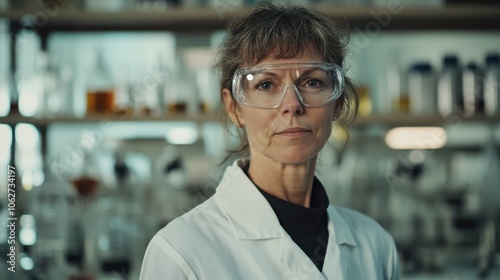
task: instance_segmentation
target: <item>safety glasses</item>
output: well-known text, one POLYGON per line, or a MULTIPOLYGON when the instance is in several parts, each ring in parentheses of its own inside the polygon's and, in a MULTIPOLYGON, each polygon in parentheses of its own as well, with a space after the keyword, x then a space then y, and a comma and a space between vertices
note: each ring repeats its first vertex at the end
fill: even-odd
POLYGON ((261 108, 276 108, 280 106, 289 87, 293 90, 301 104, 308 107, 316 107, 324 105, 339 98, 343 92, 344 88, 344 72, 338 65, 331 63, 282 63, 278 64, 269 64, 246 68, 237 70, 234 74, 232 84, 232 92, 235 99, 239 104, 261 108))

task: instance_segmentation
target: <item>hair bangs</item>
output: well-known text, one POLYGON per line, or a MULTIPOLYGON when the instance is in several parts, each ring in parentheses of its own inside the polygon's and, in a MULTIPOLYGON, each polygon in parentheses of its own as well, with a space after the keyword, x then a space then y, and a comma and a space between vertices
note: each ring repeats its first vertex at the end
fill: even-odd
POLYGON ((241 49, 242 53, 240 54, 242 58, 244 66, 256 64, 267 58, 282 59, 287 59, 300 57, 305 51, 318 52, 324 56, 325 51, 324 47, 320 49, 320 46, 327 46, 326 42, 321 38, 310 36, 315 33, 313 24, 302 17, 291 14, 282 14, 267 21, 256 22, 252 28, 250 37, 248 41, 248 45, 241 49))
POLYGON ((262 48, 254 48, 257 50, 252 53, 246 53, 242 54, 243 59, 245 66, 250 66, 259 63, 267 58, 280 59, 287 59, 296 58, 302 56, 304 52, 309 51, 313 52, 317 49, 312 43, 303 41, 293 41, 281 40, 281 38, 271 42, 271 43, 262 48))

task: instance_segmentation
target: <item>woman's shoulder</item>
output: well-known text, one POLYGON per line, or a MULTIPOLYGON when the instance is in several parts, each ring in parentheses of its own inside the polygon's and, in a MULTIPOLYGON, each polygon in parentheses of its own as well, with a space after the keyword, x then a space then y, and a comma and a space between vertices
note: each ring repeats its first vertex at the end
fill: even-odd
POLYGON ((182 215, 174 219, 155 234, 162 239, 166 240, 173 245, 183 246, 190 245, 188 243, 192 243, 192 240, 196 240, 200 241, 206 239, 209 234, 215 231, 228 230, 227 221, 223 213, 214 200, 213 196, 182 215))
POLYGON ((392 243, 393 239, 386 229, 381 226, 377 221, 370 217, 364 214, 359 212, 352 209, 341 207, 335 206, 331 206, 338 214, 347 223, 349 228, 354 236, 358 239, 362 238, 377 239, 377 241, 384 241, 392 243))
POLYGON ((210 198, 198 205, 169 222, 166 226, 161 229, 158 233, 164 235, 169 235, 175 232, 179 231, 183 231, 189 229, 194 230, 202 226, 201 224, 208 223, 215 218, 216 214, 216 208, 213 202, 213 198, 210 198))

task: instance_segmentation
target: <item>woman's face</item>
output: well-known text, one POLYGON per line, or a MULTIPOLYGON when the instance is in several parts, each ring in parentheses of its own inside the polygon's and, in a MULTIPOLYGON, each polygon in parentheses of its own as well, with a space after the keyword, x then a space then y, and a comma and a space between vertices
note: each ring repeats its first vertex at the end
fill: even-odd
MULTIPOLYGON (((331 102, 319 107, 306 107, 301 104, 293 89, 289 87, 286 91, 283 101, 277 108, 265 109, 236 104, 227 88, 223 90, 224 101, 230 117, 234 123, 242 125, 246 131, 250 148, 250 154, 252 159, 258 156, 263 156, 283 164, 300 164, 305 163, 314 158, 326 143, 331 133, 335 102, 331 102)), ((292 59, 283 59, 267 58, 255 66, 266 64, 285 63, 323 62, 315 53, 305 51, 302 56, 292 59)))

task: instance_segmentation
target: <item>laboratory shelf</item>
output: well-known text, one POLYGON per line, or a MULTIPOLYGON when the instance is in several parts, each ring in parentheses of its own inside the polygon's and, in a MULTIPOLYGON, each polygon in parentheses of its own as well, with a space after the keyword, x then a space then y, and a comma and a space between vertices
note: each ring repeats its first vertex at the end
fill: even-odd
POLYGON ((82 123, 94 123, 96 124, 106 122, 135 122, 139 123, 146 122, 183 122, 185 121, 198 123, 213 122, 221 121, 218 115, 214 113, 208 113, 206 114, 199 114, 195 115, 183 114, 174 114, 158 117, 144 117, 110 114, 99 114, 87 116, 82 118, 68 117, 56 117, 52 118, 38 117, 27 117, 19 115, 12 115, 5 117, 0 117, 0 124, 14 125, 20 123, 28 123, 37 126, 47 126, 52 124, 71 123, 75 124, 82 123))
MULTIPOLYGON (((40 33, 48 33, 56 31, 115 31, 123 30, 136 31, 154 30, 169 31, 203 31, 223 29, 231 19, 242 15, 248 10, 241 8, 208 6, 210 7, 190 9, 184 8, 173 8, 161 11, 132 11, 110 12, 61 10, 56 13, 42 15, 39 10, 16 10, 0 12, 0 17, 8 18, 14 26, 31 15, 35 22, 33 28, 40 33)), ((408 30, 500 30, 500 5, 494 6, 449 6, 441 8, 407 7, 401 5, 388 7, 356 7, 325 5, 313 6, 332 18, 345 18, 352 29, 358 28, 368 32, 408 30)))
POLYGON ((355 120, 354 126, 384 125, 389 127, 402 126, 445 126, 454 125, 462 123, 475 124, 473 123, 482 124, 500 124, 500 116, 494 116, 490 117, 482 115, 468 116, 457 114, 453 114, 448 116, 444 116, 437 114, 423 114, 419 115, 411 114, 378 114, 380 115, 360 116, 355 120))
MULTIPOLYGON (((61 123, 89 123, 112 122, 135 122, 139 123, 146 122, 178 122, 185 121, 198 123, 213 122, 221 122, 221 118, 220 114, 214 112, 203 114, 171 114, 158 117, 136 116, 109 114, 99 114, 87 116, 82 118, 68 117, 56 117, 52 118, 38 117, 27 117, 19 115, 11 115, 4 117, 0 117, 0 124, 14 125, 20 123, 27 123, 40 126, 44 126, 61 123)), ((376 125, 380 125, 388 127, 405 126, 438 126, 455 125, 460 123, 500 125, 500 116, 488 117, 479 115, 466 117, 467 116, 453 115, 449 116, 433 115, 390 114, 382 114, 380 115, 358 116, 353 125, 355 127, 360 127, 376 125)))

